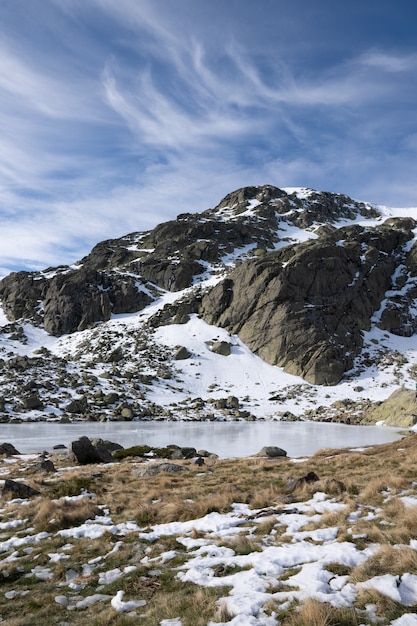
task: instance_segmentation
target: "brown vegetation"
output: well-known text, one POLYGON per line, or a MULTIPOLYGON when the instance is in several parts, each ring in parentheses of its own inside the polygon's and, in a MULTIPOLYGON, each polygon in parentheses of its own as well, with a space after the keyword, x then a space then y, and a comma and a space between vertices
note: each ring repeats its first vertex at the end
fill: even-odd
MULTIPOLYGON (((362 565, 351 568, 336 562, 325 567, 336 576, 346 576, 354 584, 388 573, 399 577, 405 573, 417 574, 417 552, 409 544, 416 537, 417 507, 405 505, 401 497, 416 495, 417 435, 412 435, 399 442, 371 448, 361 453, 338 450, 323 450, 300 464, 286 458, 268 462, 259 458, 224 460, 199 468, 190 461, 182 461, 189 471, 179 474, 162 474, 152 477, 137 477, 134 472, 144 461, 130 457, 113 464, 78 468, 64 469, 68 463, 64 457, 55 457, 54 462, 60 472, 36 482, 41 493, 26 504, 4 499, 0 511, 0 522, 21 520, 21 525, 2 531, 0 542, 0 596, 17 590, 12 602, 2 601, 0 615, 9 626, 55 625, 67 621, 73 626, 106 624, 120 626, 132 623, 132 618, 115 612, 107 601, 70 613, 55 601, 55 596, 69 593, 65 583, 68 570, 76 572, 75 582, 81 583, 79 595, 86 598, 97 592, 99 571, 135 566, 115 582, 103 584, 100 592, 112 597, 120 589, 124 590, 126 599, 142 597, 148 603, 138 611, 138 624, 154 626, 167 617, 181 616, 183 626, 205 626, 209 621, 226 623, 232 619, 224 599, 228 595, 227 577, 230 572, 220 564, 214 573, 226 586, 203 587, 178 579, 177 572, 190 556, 175 535, 162 536, 153 543, 139 538, 138 533, 114 534, 110 531, 96 539, 82 538, 71 541, 71 547, 64 550, 67 539, 59 534, 59 530, 77 526, 109 511, 114 525, 134 521, 144 530, 154 525, 200 518, 211 512, 228 513, 234 503, 247 503, 257 514, 243 522, 240 532, 217 541, 238 555, 245 555, 291 540, 284 523, 276 518, 284 508, 311 498, 316 491, 324 491, 344 508, 307 519, 302 531, 338 527, 337 541, 352 541, 360 550, 377 543, 380 547, 362 565), (5 547, 8 537, 30 535, 34 533, 48 533, 48 537, 28 545, 17 545, 12 559, 5 547), (289 493, 287 483, 314 471, 320 480, 301 484, 289 493), (35 566, 45 567, 50 573, 49 577, 39 578, 33 572, 35 566), (65 552, 65 560, 51 562, 50 553, 65 552), (100 562, 97 571, 86 572, 85 564, 100 562), (166 563, 160 561, 160 555, 169 551, 173 553, 166 563), (344 486, 335 489, 335 479, 344 486)), ((351 626, 368 623, 363 608, 373 602, 382 625, 409 610, 372 589, 360 589, 354 607, 336 608, 327 603, 310 600, 301 605, 292 600, 284 611, 273 598, 273 592, 291 588, 290 578, 299 570, 293 567, 284 571, 271 586, 271 600, 265 603, 264 612, 276 615, 280 624, 291 626, 351 626)), ((33 469, 28 461, 18 461, 13 468, 20 479, 33 478, 33 469)), ((205 540, 206 533, 192 529, 188 537, 205 540)))

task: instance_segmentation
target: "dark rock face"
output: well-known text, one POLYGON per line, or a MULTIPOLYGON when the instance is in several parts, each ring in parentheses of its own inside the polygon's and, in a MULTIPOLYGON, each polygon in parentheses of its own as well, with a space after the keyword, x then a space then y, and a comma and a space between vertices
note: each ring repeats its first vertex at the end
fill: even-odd
POLYGON ((0 282, 0 295, 6 313, 11 321, 26 317, 39 324, 42 319, 41 312, 43 308, 43 322, 45 330, 52 335, 58 336, 87 328, 96 322, 109 320, 111 313, 127 313, 140 310, 152 300, 145 292, 139 291, 132 277, 114 277, 83 267, 77 270, 71 270, 56 274, 48 280, 34 273, 12 273, 0 282))
POLYGON ((233 333, 237 333, 250 349, 266 361, 283 367, 289 373, 301 376, 311 383, 331 385, 338 383, 344 372, 350 369, 362 345, 362 330, 369 329, 371 316, 379 306, 391 284, 392 276, 405 243, 412 237, 409 220, 398 220, 373 229, 354 226, 339 229, 316 239, 253 259, 239 266, 223 281, 215 286, 202 300, 200 315, 209 323, 224 327, 233 333))

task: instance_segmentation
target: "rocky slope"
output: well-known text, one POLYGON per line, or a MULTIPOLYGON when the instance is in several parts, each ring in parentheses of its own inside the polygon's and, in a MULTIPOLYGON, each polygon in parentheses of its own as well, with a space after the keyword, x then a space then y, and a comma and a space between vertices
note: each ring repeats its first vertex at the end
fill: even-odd
MULTIPOLYGON (((366 333, 377 327, 381 337, 413 337, 417 327, 414 303, 417 292, 417 248, 414 231, 417 223, 410 214, 390 218, 385 211, 342 195, 303 189, 285 190, 269 186, 241 188, 225 197, 218 206, 198 214, 184 214, 151 230, 100 243, 76 265, 49 268, 42 272, 17 272, 0 281, 0 300, 7 319, 1 327, 1 352, 2 366, 0 411, 5 419, 32 411, 58 417, 78 415, 95 419, 121 417, 128 419, 172 414, 151 404, 149 386, 162 385, 179 388, 180 380, 175 364, 192 356, 187 349, 173 351, 155 338, 162 325, 187 324, 194 316, 225 330, 230 339, 228 351, 235 338, 263 360, 313 385, 336 385, 369 363, 369 347, 365 341, 366 333), (114 326, 110 320, 129 315, 130 325, 114 326), (38 336, 37 351, 32 352, 30 336, 38 336)), ((221 400, 241 418, 249 414, 242 401, 227 400, 233 393, 215 398, 202 416, 217 416, 215 403, 221 400)), ((201 402, 206 405, 211 390, 201 385, 201 402)), ((377 354, 381 362, 390 350, 381 343, 377 354)))

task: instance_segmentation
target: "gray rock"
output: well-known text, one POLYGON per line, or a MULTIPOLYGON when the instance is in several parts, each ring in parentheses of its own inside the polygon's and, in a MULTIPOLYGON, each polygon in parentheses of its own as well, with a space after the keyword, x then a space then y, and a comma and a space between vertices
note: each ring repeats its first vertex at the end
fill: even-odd
POLYGON ((190 358, 191 354, 186 347, 182 346, 180 346, 176 351, 174 356, 174 360, 185 360, 189 358, 190 358))
POLYGON ((148 465, 145 467, 134 470, 134 474, 139 477, 150 477, 158 475, 162 472, 169 473, 175 473, 185 471, 189 471, 188 468, 184 467, 180 465, 166 462, 161 463, 148 465))
POLYGON ((298 488, 302 487, 306 484, 317 482, 320 480, 316 473, 312 471, 301 477, 288 480, 284 488, 287 493, 291 493, 298 488))
POLYGON ((184 459, 190 459, 196 456, 197 454, 197 452, 195 448, 191 447, 181 447, 181 452, 183 456, 184 459))
POLYGON ((231 344, 225 341, 215 341, 211 346, 211 351, 217 354, 224 356, 229 356, 231 353, 231 344))
POLYGON ((89 438, 84 436, 75 441, 71 442, 68 453, 71 460, 75 461, 82 465, 97 463, 105 463, 112 462, 112 455, 103 444, 98 441, 97 445, 93 445, 89 438))
POLYGON ((87 407, 87 400, 84 396, 80 398, 76 398, 69 402, 65 408, 65 410, 72 414, 77 414, 84 413, 87 407))
POLYGON ((133 419, 134 415, 134 414, 133 410, 129 407, 125 407, 121 410, 120 415, 120 417, 124 420, 125 420, 129 421, 133 419))
POLYGON ((6 479, 3 488, 2 495, 11 494, 19 498, 26 498, 41 494, 39 491, 23 483, 18 482, 11 479, 6 479))
POLYGON ((4 442, 0 444, 0 455, 9 456, 16 455, 20 455, 20 452, 15 448, 13 444, 5 442, 4 442))
POLYGON ((227 408, 233 408, 238 409, 240 405, 239 400, 236 396, 229 396, 226 400, 226 404, 227 408))
POLYGON ((261 449, 261 451, 256 455, 258 456, 262 456, 272 458, 281 457, 285 457, 287 456, 287 452, 281 448, 276 446, 266 446, 261 449))
POLYGON ((56 469, 53 462, 51 460, 47 459, 42 459, 36 463, 35 464, 35 468, 40 471, 42 471, 48 473, 52 473, 56 472, 56 469))
POLYGON ((317 239, 286 247, 238 265, 227 277, 202 297, 200 314, 208 323, 220 326, 235 334, 255 353, 269 363, 283 367, 288 373, 301 376, 311 383, 332 385, 338 383, 345 371, 350 369, 363 344, 363 330, 369 329, 372 316, 391 287, 392 276, 397 265, 405 260, 406 243, 412 238, 409 219, 399 219, 374 227, 347 226, 336 230, 336 234, 325 234, 317 239))
POLYGON ((22 399, 22 401, 24 408, 30 410, 34 410, 38 409, 40 410, 44 408, 44 405, 41 399, 36 395, 32 395, 22 399))
POLYGON ((94 447, 100 446, 105 449, 109 452, 114 452, 114 451, 123 449, 123 446, 121 444, 107 440, 104 440, 100 438, 93 438, 92 437, 91 442, 94 447))

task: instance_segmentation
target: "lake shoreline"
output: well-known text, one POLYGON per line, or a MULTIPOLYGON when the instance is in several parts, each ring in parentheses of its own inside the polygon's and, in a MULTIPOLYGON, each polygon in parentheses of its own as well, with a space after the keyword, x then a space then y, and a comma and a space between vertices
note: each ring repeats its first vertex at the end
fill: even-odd
POLYGON ((52 422, 29 422, 13 424, 0 424, 0 442, 10 442, 23 454, 33 454, 43 451, 52 451, 55 446, 60 445, 68 446, 72 441, 84 436, 116 442, 125 448, 135 445, 149 445, 155 447, 165 447, 169 445, 189 446, 210 451, 222 458, 243 458, 255 455, 265 446, 278 446, 284 449, 291 458, 310 456, 320 449, 349 447, 353 448, 391 442, 402 438, 406 430, 392 427, 378 426, 363 426, 307 421, 288 422, 263 420, 254 422, 236 421, 206 422, 163 421, 141 422, 74 422, 67 424, 52 422))

